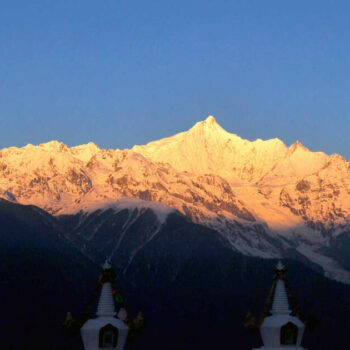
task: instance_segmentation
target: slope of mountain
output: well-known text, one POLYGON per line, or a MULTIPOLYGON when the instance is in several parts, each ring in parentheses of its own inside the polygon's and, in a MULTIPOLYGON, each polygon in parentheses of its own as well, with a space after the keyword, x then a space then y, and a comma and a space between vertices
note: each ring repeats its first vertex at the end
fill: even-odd
POLYGON ((129 150, 104 150, 91 143, 70 148, 56 141, 37 146, 29 145, 22 148, 11 147, 0 151, 0 197, 23 204, 34 204, 54 215, 73 214, 80 212, 90 213, 98 208, 125 207, 148 207, 156 202, 178 211, 194 222, 205 225, 221 233, 232 249, 247 255, 269 258, 278 257, 292 257, 313 266, 318 265, 327 276, 346 283, 350 282, 349 263, 345 253, 350 230, 350 164, 338 154, 329 156, 321 152, 311 152, 298 142, 288 147, 279 139, 249 141, 223 130, 212 116, 200 122, 187 131, 143 146, 136 146, 129 150), (125 198, 135 198, 139 200, 137 205, 133 202, 125 198))
POLYGON ((56 219, 39 208, 32 206, 25 206, 0 200, 0 261, 1 319, 0 336, 2 349, 19 349, 24 348, 68 350, 73 349, 81 349, 81 343, 79 339, 71 339, 63 332, 62 323, 68 310, 79 317, 85 307, 90 295, 85 291, 92 290, 98 276, 98 270, 92 261, 87 258, 69 243, 59 232, 56 219))
MULTIPOLYGON (((71 339, 62 332, 61 324, 67 310, 71 310, 76 317, 80 315, 95 287, 98 271, 92 261, 98 265, 109 255, 118 271, 117 285, 123 296, 128 313, 132 318, 141 309, 147 322, 146 332, 133 344, 132 349, 199 349, 208 350, 215 347, 248 350, 261 344, 258 334, 251 335, 243 328, 243 319, 248 310, 259 316, 272 282, 275 260, 270 260, 248 257, 233 251, 225 238, 217 232, 204 226, 195 224, 178 212, 170 211, 163 215, 165 208, 154 206, 145 207, 138 203, 133 203, 133 209, 127 209, 126 203, 101 210, 54 217, 35 207, 16 204, 1 200, 0 204, 1 304, 2 325, 0 329, 2 349, 28 348, 60 350, 81 349, 82 345, 79 337, 71 339)), ((302 314, 306 316, 310 311, 315 311, 318 321, 315 333, 307 333, 304 340, 304 347, 323 350, 349 348, 350 342, 344 335, 350 320, 347 306, 350 302, 350 287, 325 278, 299 262, 287 260, 289 280, 301 305, 302 314)))

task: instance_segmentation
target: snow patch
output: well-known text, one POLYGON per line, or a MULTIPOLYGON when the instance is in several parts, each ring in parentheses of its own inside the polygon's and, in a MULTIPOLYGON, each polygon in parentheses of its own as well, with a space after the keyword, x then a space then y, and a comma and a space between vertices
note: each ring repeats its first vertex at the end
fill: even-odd
POLYGON ((329 257, 320 254, 314 251, 311 247, 304 244, 301 244, 297 249, 297 251, 305 256, 309 260, 317 264, 323 268, 325 276, 329 278, 346 284, 350 284, 350 273, 342 268, 336 261, 329 257))
POLYGON ((113 209, 117 211, 120 211, 124 209, 137 209, 140 211, 146 209, 151 209, 155 214, 160 224, 164 224, 167 218, 170 213, 175 212, 175 209, 168 206, 159 202, 146 201, 141 199, 133 198, 126 197, 116 201, 112 201, 110 200, 103 203, 100 202, 96 203, 90 203, 82 207, 81 210, 88 212, 92 212, 98 210, 98 209, 103 210, 113 209))

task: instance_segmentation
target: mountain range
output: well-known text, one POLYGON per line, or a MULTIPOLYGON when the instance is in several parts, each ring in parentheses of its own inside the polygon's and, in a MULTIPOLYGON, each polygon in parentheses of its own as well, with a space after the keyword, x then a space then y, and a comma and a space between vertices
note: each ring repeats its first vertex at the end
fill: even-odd
MULTIPOLYGON (((280 139, 248 141, 224 130, 211 115, 206 120, 197 123, 187 131, 144 145, 122 150, 105 150, 92 143, 74 147, 55 141, 36 146, 29 144, 23 148, 11 147, 0 150, 0 197, 14 203, 35 205, 62 222, 74 222, 74 226, 67 224, 64 235, 82 251, 93 240, 100 227, 105 224, 103 213, 120 213, 126 210, 134 214, 125 217, 122 225, 126 232, 135 218, 151 211, 156 219, 147 229, 147 235, 129 247, 125 269, 145 245, 156 237, 173 213, 181 215, 193 223, 202 225, 219 233, 223 243, 227 248, 245 255, 264 258, 290 258, 298 260, 328 277, 349 284, 350 280, 350 200, 350 163, 338 154, 328 155, 322 152, 311 152, 298 141, 288 147, 280 139)), ((121 247, 122 239, 113 238, 105 253, 112 256, 121 247)))

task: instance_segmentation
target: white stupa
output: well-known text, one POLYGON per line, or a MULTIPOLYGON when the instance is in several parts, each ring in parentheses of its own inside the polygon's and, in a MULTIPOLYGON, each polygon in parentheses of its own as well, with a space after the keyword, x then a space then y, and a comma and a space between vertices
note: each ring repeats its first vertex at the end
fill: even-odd
MULTIPOLYGON (((99 350, 106 349, 123 350, 128 334, 128 328, 122 320, 115 317, 116 314, 113 295, 112 293, 111 282, 108 281, 103 284, 96 314, 97 318, 88 320, 81 329, 81 334, 85 350, 99 350)), ((111 269, 111 266, 107 260, 102 268, 105 270, 111 269)))
POLYGON ((291 315, 284 279, 285 270, 284 266, 280 261, 276 267, 276 282, 271 312, 271 316, 265 317, 260 329, 260 332, 264 345, 259 349, 264 350, 306 350, 300 346, 305 328, 304 323, 300 321, 300 319, 291 315))

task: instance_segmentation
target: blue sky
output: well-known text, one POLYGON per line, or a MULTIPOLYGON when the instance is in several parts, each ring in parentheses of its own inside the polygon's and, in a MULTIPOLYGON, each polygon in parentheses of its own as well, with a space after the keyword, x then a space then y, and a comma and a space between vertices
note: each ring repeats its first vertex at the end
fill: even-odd
POLYGON ((136 0, 12 1, 2 0, 0 15, 0 148, 45 142, 54 139, 73 145, 93 141, 104 148, 126 148, 183 131, 212 114, 225 129, 248 139, 279 137, 288 145, 298 139, 312 150, 322 150, 328 153, 338 152, 350 160, 349 125, 350 121, 350 1, 273 1, 224 1, 184 0, 170 1, 136 0))

